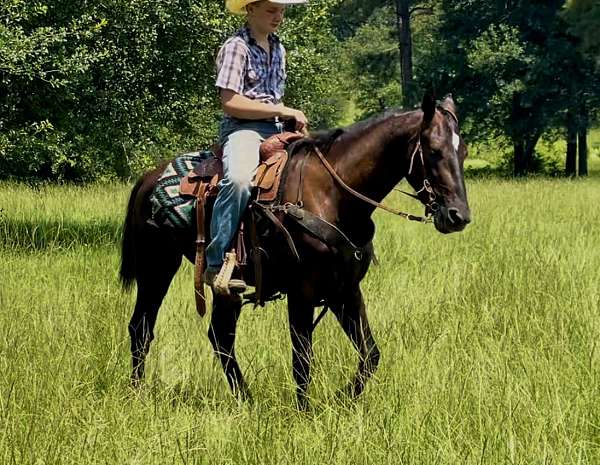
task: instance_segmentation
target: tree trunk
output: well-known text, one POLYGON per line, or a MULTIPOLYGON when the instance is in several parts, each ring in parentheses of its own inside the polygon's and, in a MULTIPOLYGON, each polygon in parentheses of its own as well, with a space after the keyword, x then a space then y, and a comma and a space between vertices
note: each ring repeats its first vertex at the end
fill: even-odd
POLYGON ((412 51, 412 39, 410 23, 410 12, 409 8, 410 0, 395 0, 396 14, 396 24, 400 57, 402 91, 403 104, 409 107, 413 102, 413 74, 412 51))
POLYGON ((534 160, 535 148, 541 136, 541 133, 536 133, 529 138, 526 138, 525 149, 525 153, 526 173, 536 172, 536 168, 534 165, 534 160))
POLYGON ((575 120, 573 115, 570 110, 567 114, 566 129, 567 127, 567 146, 565 168, 565 176, 575 176, 576 174, 577 141, 577 129, 575 120))
POLYGON ((588 176, 588 148, 587 143, 588 121, 587 108, 583 107, 580 116, 578 131, 578 160, 579 176, 588 176))
POLYGON ((537 133, 532 136, 528 137, 523 136, 514 142, 514 175, 518 177, 525 176, 531 172, 535 172, 534 159, 535 148, 541 136, 537 133))
POLYGON ((527 165, 525 157, 525 146, 524 141, 521 140, 514 142, 514 176, 525 176, 527 173, 527 165))
POLYGON ((527 164, 525 156, 525 143, 522 130, 518 129, 522 116, 521 97, 519 93, 514 92, 512 98, 512 105, 510 119, 512 128, 511 129, 511 138, 513 142, 514 151, 513 166, 513 172, 514 176, 525 176, 527 172, 527 164))
POLYGON ((535 148, 541 136, 542 132, 539 128, 533 127, 531 115, 531 111, 523 107, 521 103, 521 94, 514 92, 512 98, 512 105, 510 117, 510 122, 511 128, 510 133, 514 149, 514 176, 524 176, 536 170, 534 159, 535 148))

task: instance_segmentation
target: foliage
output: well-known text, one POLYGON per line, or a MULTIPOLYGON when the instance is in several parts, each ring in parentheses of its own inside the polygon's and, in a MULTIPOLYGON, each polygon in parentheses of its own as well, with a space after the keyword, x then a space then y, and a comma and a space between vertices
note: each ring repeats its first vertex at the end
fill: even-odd
MULTIPOLYGON (((343 86, 359 108, 358 118, 363 118, 391 107, 399 107, 402 100, 400 77, 399 49, 395 5, 393 0, 371 0, 364 2, 353 0, 345 0, 340 5, 334 24, 336 35, 344 39, 341 45, 344 78, 343 86)), ((434 14, 424 15, 415 14, 412 21, 415 77, 419 76, 424 63, 428 61, 432 52, 439 46, 436 35, 432 33, 432 26, 437 20, 434 14)), ((412 6, 431 6, 429 2, 415 1, 412 6)))
POLYGON ((571 32, 582 40, 582 51, 590 55, 595 62, 596 67, 600 67, 600 37, 598 34, 598 30, 600 23, 600 3, 595 0, 568 0, 565 16, 571 25, 571 32))
POLYGON ((361 118, 398 105, 401 99, 401 92, 399 79, 400 73, 397 44, 394 38, 393 26, 390 22, 391 11, 389 7, 381 7, 373 12, 364 24, 357 28, 352 36, 344 42, 342 56, 343 70, 347 77, 342 84, 361 111, 361 118))
POLYGON ((568 25, 561 16, 563 1, 542 2, 518 1, 507 3, 470 0, 458 1, 442 0, 440 4, 443 11, 438 29, 443 45, 436 50, 436 59, 430 63, 429 75, 435 76, 439 92, 455 92, 460 100, 461 114, 469 120, 467 136, 476 141, 499 136, 509 137, 514 147, 514 171, 523 174, 538 169, 534 159, 535 147, 542 134, 551 129, 564 126, 567 110, 583 98, 592 98, 600 82, 599 78, 573 49, 576 41, 568 31, 568 25))
MULTIPOLYGON (((10 0, 0 4, 0 177, 73 180, 127 177, 175 153, 212 145, 221 113, 214 87, 214 59, 221 42, 236 30, 242 20, 226 13, 220 0, 94 0, 83 2, 71 0, 10 0)), ((464 135, 472 142, 509 141, 513 149, 512 166, 524 172, 537 170, 536 145, 540 137, 564 128, 568 118, 575 114, 581 126, 599 116, 600 100, 600 48, 596 32, 600 19, 598 2, 591 0, 552 1, 414 0, 409 3, 416 10, 411 21, 415 85, 422 89, 433 81, 440 96, 451 91, 459 103, 464 135)), ((290 7, 281 33, 288 52, 287 104, 306 111, 313 128, 331 127, 341 120, 352 121, 398 105, 402 99, 395 0, 314 0, 306 7, 290 7)))
MULTIPOLYGON (((32 3, 24 0, 13 0, 0 6, 0 178, 8 176, 82 180, 105 176, 125 176, 174 153, 212 144, 221 112, 214 87, 214 59, 220 45, 239 25, 237 19, 227 13, 221 3, 213 0, 97 0, 86 2, 47 0, 32 3)), ((290 23, 289 89, 290 101, 306 110, 317 124, 330 124, 339 111, 330 78, 335 74, 332 64, 322 55, 331 43, 328 25, 328 13, 337 2, 332 0, 313 3, 305 15, 299 9, 290 23)))
POLYGON ((287 23, 282 29, 281 36, 288 52, 286 103, 292 107, 302 109, 307 115, 313 129, 333 127, 347 106, 339 87, 339 66, 337 60, 337 43, 330 24, 332 12, 342 0, 321 0, 315 2, 311 2, 306 6, 289 9, 287 23))
MULTIPOLYGON (((587 26, 600 24, 594 17, 596 2, 573 1, 565 13, 562 0, 540 1, 489 2, 482 0, 433 0, 409 2, 414 13, 411 24, 414 56, 414 76, 419 88, 424 89, 433 81, 439 96, 452 92, 458 101, 464 135, 472 142, 491 142, 501 146, 508 140, 513 153, 507 159, 512 171, 521 174, 543 170, 555 170, 556 162, 536 153, 536 146, 541 137, 559 129, 563 132, 569 113, 584 121, 586 112, 597 107, 600 96, 600 74, 593 69, 593 61, 589 57, 591 34, 588 41, 578 39, 575 28, 583 35, 587 26), (584 54, 574 53, 580 44, 584 54)), ((364 116, 393 105, 390 101, 399 98, 399 75, 394 1, 372 0, 359 4, 353 0, 345 0, 340 5, 342 19, 334 21, 338 36, 343 38, 345 86, 364 116)))

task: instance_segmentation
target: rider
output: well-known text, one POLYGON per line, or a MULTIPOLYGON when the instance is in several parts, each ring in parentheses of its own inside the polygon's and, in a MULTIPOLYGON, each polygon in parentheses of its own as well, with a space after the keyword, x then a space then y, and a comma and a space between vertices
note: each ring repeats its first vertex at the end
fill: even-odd
MULTIPOLYGON (((246 14, 246 23, 234 36, 225 41, 217 56, 217 73, 216 86, 219 90, 222 108, 225 114, 220 127, 220 143, 223 148, 223 160, 224 176, 219 185, 219 190, 214 206, 210 227, 212 239, 206 250, 207 267, 205 281, 212 286, 224 260, 225 252, 229 249, 249 200, 252 175, 259 162, 259 149, 261 142, 270 136, 282 131, 278 120, 292 119, 296 121, 296 130, 305 130, 308 122, 303 112, 283 105, 282 101, 286 76, 285 65, 285 50, 275 33, 283 21, 286 5, 305 3, 309 0, 226 0, 226 6, 233 14, 246 14)), ((247 286, 240 280, 231 280, 229 286, 232 292, 243 292, 247 286)))

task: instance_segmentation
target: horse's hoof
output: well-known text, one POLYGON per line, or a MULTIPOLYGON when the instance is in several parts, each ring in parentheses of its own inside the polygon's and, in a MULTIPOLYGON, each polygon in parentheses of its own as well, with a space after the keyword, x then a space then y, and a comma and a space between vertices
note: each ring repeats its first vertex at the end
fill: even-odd
POLYGON ((363 391, 364 387, 355 383, 350 383, 336 393, 338 398, 352 399, 356 399, 363 391))
POLYGON ((131 388, 135 390, 139 390, 142 386, 143 385, 143 381, 140 377, 133 375, 132 376, 130 380, 130 384, 131 388))
POLYGON ((296 405, 297 409, 301 412, 308 412, 310 408, 309 397, 305 394, 298 394, 296 400, 296 405))
POLYGON ((245 403, 252 403, 253 401, 253 396, 252 396, 250 391, 246 388, 242 389, 241 389, 236 393, 236 397, 241 401, 245 403))

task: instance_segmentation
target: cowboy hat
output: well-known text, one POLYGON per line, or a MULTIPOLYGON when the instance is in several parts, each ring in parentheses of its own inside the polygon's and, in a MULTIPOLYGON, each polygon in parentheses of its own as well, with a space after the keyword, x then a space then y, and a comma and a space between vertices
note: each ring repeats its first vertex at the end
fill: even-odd
MULTIPOLYGON (((260 0, 226 0, 226 6, 229 11, 235 14, 245 14, 245 8, 248 4, 253 3, 260 0)), ((308 0, 267 0, 271 3, 282 5, 287 5, 300 4, 307 3, 308 0)))

